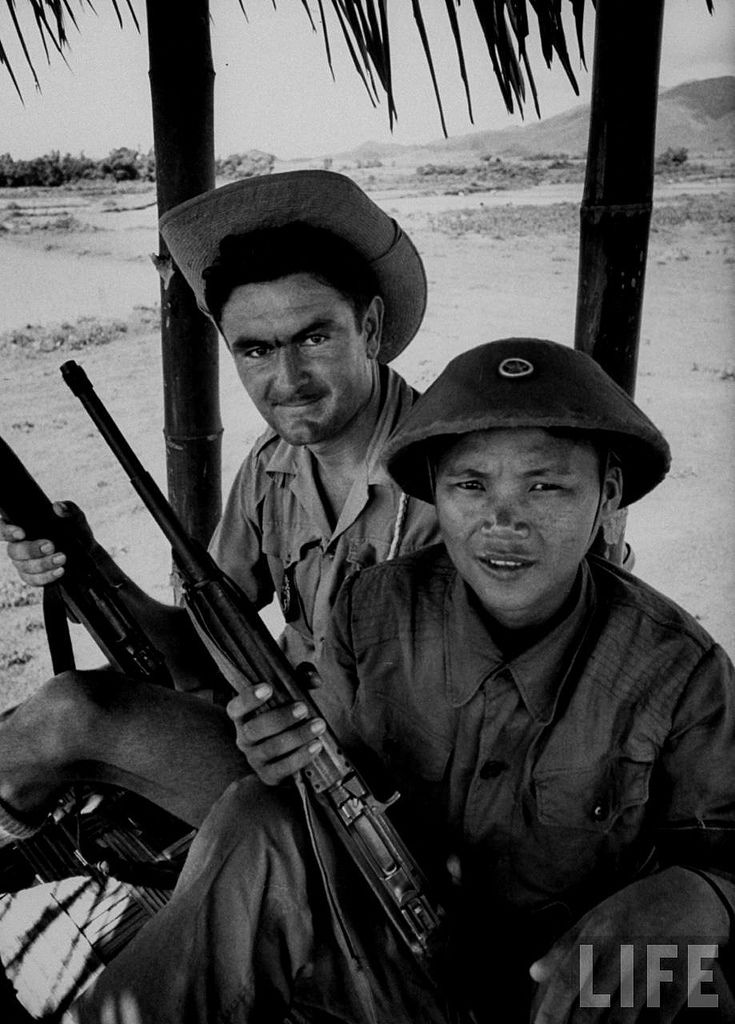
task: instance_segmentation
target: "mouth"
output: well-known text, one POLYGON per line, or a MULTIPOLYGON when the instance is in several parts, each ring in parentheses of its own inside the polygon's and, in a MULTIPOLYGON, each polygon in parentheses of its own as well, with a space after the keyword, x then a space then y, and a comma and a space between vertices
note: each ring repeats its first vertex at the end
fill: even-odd
POLYGON ((527 557, 511 554, 500 554, 493 553, 478 556, 478 560, 488 571, 505 576, 515 575, 531 568, 536 563, 527 557))
POLYGON ((317 403, 325 396, 321 394, 315 394, 313 395, 303 395, 283 400, 276 401, 271 404, 278 408, 291 408, 296 409, 306 407, 317 403))

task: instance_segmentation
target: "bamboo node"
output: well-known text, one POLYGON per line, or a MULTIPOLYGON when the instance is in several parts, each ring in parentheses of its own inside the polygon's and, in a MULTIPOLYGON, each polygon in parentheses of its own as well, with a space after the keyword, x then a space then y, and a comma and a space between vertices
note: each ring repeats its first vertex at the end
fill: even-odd
POLYGON ((150 258, 162 282, 164 288, 167 289, 174 274, 174 267, 173 262, 170 256, 161 256, 151 252, 150 258))

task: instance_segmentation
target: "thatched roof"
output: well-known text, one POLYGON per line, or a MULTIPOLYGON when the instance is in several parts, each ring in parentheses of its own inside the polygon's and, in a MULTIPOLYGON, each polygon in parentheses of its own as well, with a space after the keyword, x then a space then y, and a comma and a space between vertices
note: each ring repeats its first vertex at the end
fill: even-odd
MULTIPOLYGON (((503 99, 508 110, 523 110, 529 90, 537 113, 539 109, 536 87, 527 51, 527 42, 532 33, 537 33, 543 57, 548 67, 556 57, 564 69, 575 92, 577 85, 571 64, 562 16, 563 10, 572 14, 579 57, 584 64, 583 33, 584 14, 595 0, 465 0, 472 4, 503 99)), ((327 15, 330 5, 345 45, 372 101, 376 104, 381 96, 385 95, 391 127, 396 115, 396 99, 393 91, 391 42, 388 20, 388 0, 300 0, 313 26, 321 31, 330 68, 332 63, 332 42, 327 15)), ((45 59, 49 60, 54 51, 63 57, 69 45, 67 31, 70 24, 78 27, 69 0, 26 0, 26 7, 35 25, 45 59)), ((443 128, 444 117, 432 56, 433 50, 444 43, 444 38, 430 37, 424 17, 430 3, 437 4, 439 0, 412 0, 414 19, 432 80, 443 128)), ((446 33, 451 36, 457 59, 459 73, 464 84, 471 118, 471 100, 465 65, 463 36, 457 12, 460 0, 443 0, 446 14, 446 33)), ((17 0, 5 0, 13 28, 36 87, 41 88, 36 68, 37 58, 31 53, 31 44, 18 19, 17 0)), ((110 0, 122 27, 125 17, 138 28, 133 0, 110 0)), ((0 38, 0 64, 5 66, 19 95, 21 88, 5 47, 9 41, 0 38)), ((81 0, 82 6, 93 8, 92 0, 81 0)), ((244 0, 237 1, 245 13, 244 0)))

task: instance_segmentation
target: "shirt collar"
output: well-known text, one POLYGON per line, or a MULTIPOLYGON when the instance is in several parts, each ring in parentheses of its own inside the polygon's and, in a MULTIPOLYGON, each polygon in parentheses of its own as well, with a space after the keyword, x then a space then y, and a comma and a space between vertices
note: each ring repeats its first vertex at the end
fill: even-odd
POLYGON ((543 722, 551 717, 558 692, 565 673, 570 667, 594 605, 594 584, 586 560, 582 565, 577 600, 563 620, 537 642, 517 656, 506 659, 493 641, 481 614, 460 575, 456 572, 445 593, 444 633, 447 669, 447 697, 452 706, 459 707, 467 703, 485 681, 503 670, 509 672, 529 712, 534 719, 543 722))

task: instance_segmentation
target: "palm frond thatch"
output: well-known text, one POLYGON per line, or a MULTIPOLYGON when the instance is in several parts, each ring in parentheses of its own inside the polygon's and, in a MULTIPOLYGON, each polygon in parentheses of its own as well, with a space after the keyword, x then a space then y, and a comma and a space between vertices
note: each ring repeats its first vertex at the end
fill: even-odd
MULTIPOLYGON (((574 19, 579 57, 584 66, 583 26, 585 12, 596 0, 551 0, 471 0, 504 103, 509 112, 523 111, 528 86, 536 112, 540 115, 537 90, 527 50, 527 42, 531 33, 529 8, 535 16, 542 55, 548 67, 557 56, 576 94, 578 87, 569 56, 562 16, 564 6, 574 19)), ((388 0, 331 0, 353 60, 374 103, 378 100, 374 79, 378 81, 387 100, 391 128, 396 118, 396 104, 391 75, 391 53, 387 14, 388 0)), ((430 39, 424 16, 430 0, 412 0, 412 11, 431 79, 443 132, 447 134, 440 92, 433 61, 433 50, 438 44, 430 39)), ((462 34, 457 13, 461 0, 444 0, 448 31, 451 35, 466 96, 470 121, 473 116, 462 34)), ((322 30, 330 69, 332 64, 328 30, 322 13, 322 30)), ((318 0, 321 12, 323 0, 318 0)))
MULTIPOLYGON (((76 18, 68 0, 24 0, 22 5, 34 20, 47 63, 51 61, 49 46, 64 58, 64 48, 68 46, 67 23, 77 26, 76 18)), ((29 50, 27 41, 18 17, 18 0, 5 0, 5 6, 9 14, 13 29, 33 79, 36 89, 40 90, 40 85, 34 61, 29 50)), ((0 66, 4 66, 9 74, 18 95, 22 99, 22 93, 14 70, 2 39, 0 39, 0 66)), ((124 24, 121 6, 118 0, 110 0, 121 28, 124 24)), ((131 0, 125 0, 125 5, 135 26, 139 31, 139 23, 131 0)), ((92 0, 80 0, 81 5, 95 10, 92 0)))
MULTIPOLYGON (((570 13, 574 23, 579 60, 585 65, 583 34, 585 12, 596 0, 465 0, 472 5, 503 100, 509 112, 523 112, 528 89, 536 112, 540 116, 538 93, 527 48, 532 31, 530 13, 535 17, 536 29, 543 58, 548 68, 557 58, 576 94, 578 89, 569 53, 563 18, 564 11, 570 13)), ((385 95, 391 128, 397 116, 392 74, 391 44, 388 21, 388 0, 329 0, 352 62, 374 106, 385 95)), ((76 21, 68 0, 22 0, 33 16, 47 62, 50 58, 49 47, 62 55, 68 43, 66 25, 76 21)), ((446 128, 439 86, 434 67, 432 52, 445 40, 430 39, 424 16, 432 0, 411 0, 414 18, 434 90, 443 132, 446 128)), ((448 31, 451 35, 466 96, 471 121, 472 109, 462 32, 457 14, 461 0, 443 0, 448 31)), ((327 62, 333 75, 333 58, 326 12, 327 0, 301 0, 313 30, 318 22, 325 45, 327 62)), ((36 87, 40 88, 35 66, 17 15, 18 0, 5 0, 14 31, 36 87)), ((110 0, 122 27, 125 7, 137 29, 138 23, 132 0, 110 0)), ((21 90, 6 50, 0 37, 0 65, 5 67, 20 97, 21 90)), ((714 0, 704 0, 709 13, 713 14, 714 0)), ((80 0, 82 7, 94 8, 92 0, 80 0)), ((240 9, 246 15, 245 0, 237 0, 240 9)))

